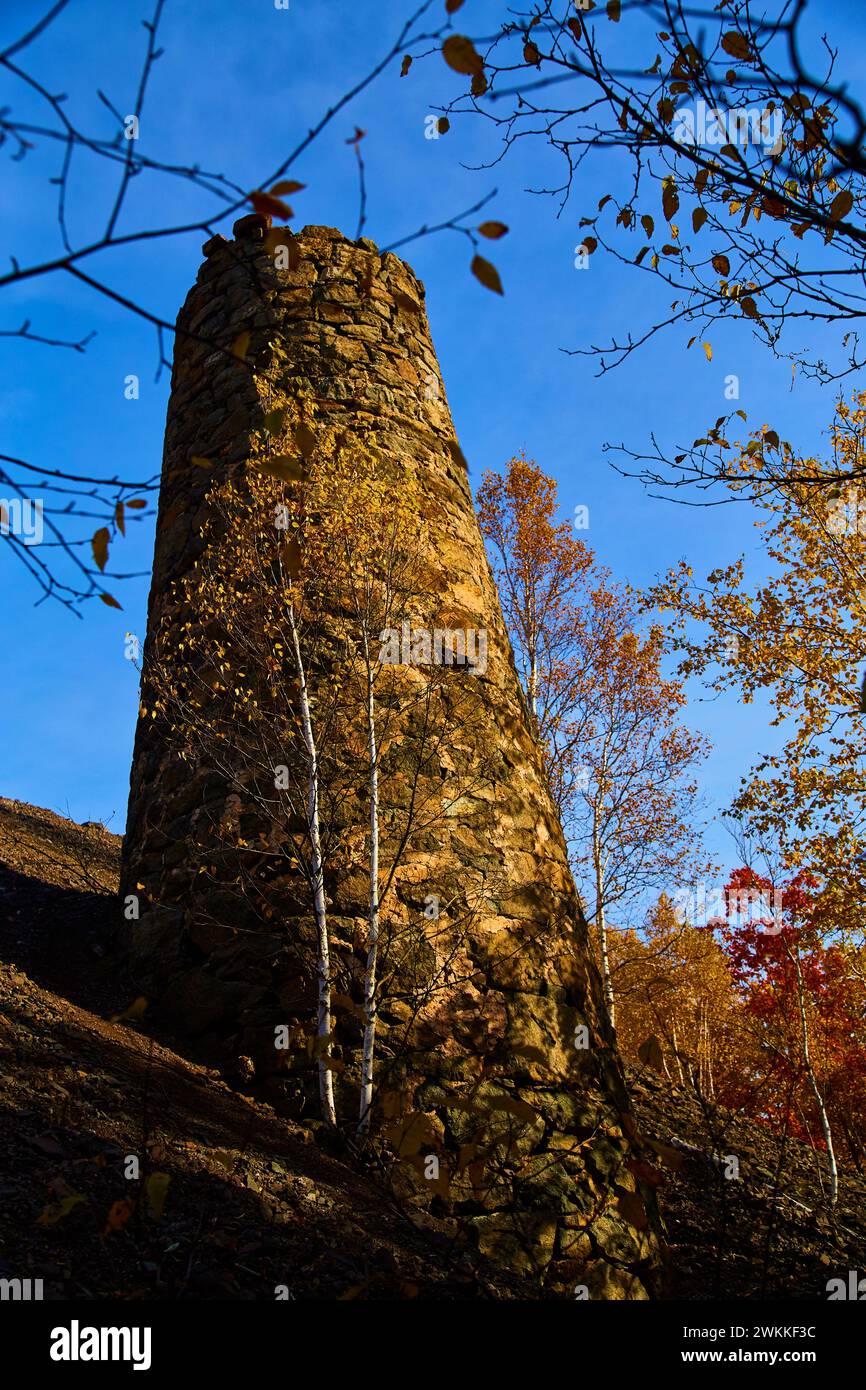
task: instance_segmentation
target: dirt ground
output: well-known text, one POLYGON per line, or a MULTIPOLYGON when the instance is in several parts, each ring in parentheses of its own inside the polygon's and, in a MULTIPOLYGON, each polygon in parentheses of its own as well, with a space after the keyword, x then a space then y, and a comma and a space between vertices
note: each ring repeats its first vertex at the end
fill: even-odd
MULTIPOLYGON (((120 840, 98 825, 79 826, 51 812, 0 798, 0 1277, 43 1278, 45 1298, 123 1299, 512 1299, 545 1296, 486 1265, 457 1235, 452 1224, 402 1207, 380 1174, 316 1130, 284 1119, 236 1079, 223 1077, 162 1027, 157 1012, 119 1018, 134 1002, 112 950, 120 840)), ((758 1125, 700 1103, 699 1099, 648 1071, 630 1077, 639 1123, 662 1156, 665 1179, 659 1195, 670 1251, 669 1296, 684 1299, 745 1298, 826 1299, 826 1280, 866 1268, 866 1182, 858 1173, 843 1175, 839 1206, 832 1218, 823 1206, 820 1156, 800 1144, 783 1144, 758 1125), (739 1160, 739 1179, 724 1177, 730 1154, 739 1160)))

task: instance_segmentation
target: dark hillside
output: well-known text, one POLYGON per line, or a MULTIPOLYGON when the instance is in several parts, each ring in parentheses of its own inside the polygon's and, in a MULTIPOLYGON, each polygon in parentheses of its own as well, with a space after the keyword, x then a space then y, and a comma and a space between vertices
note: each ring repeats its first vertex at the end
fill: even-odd
MULTIPOLYGON (((237 1076, 222 1076, 168 1035, 151 1014, 110 1021, 133 1003, 113 953, 112 930, 120 839, 98 826, 81 827, 51 812, 0 798, 0 1277, 43 1277, 48 1298, 271 1299, 280 1284, 295 1298, 524 1298, 538 1295, 490 1268, 456 1238, 451 1223, 403 1210, 374 1172, 319 1145, 316 1129, 282 1119, 237 1076), (139 1180, 124 1177, 126 1155, 139 1158, 139 1180)), ((656 1147, 664 1181, 659 1194, 670 1247, 670 1295, 679 1298, 826 1298, 826 1279, 866 1268, 866 1180, 844 1174, 839 1211, 832 1220, 822 1209, 820 1156, 798 1143, 780 1144, 760 1126, 711 1107, 648 1072, 631 1075, 634 1102, 643 1131, 656 1147), (740 1181, 725 1179, 714 1154, 738 1157, 740 1181)))

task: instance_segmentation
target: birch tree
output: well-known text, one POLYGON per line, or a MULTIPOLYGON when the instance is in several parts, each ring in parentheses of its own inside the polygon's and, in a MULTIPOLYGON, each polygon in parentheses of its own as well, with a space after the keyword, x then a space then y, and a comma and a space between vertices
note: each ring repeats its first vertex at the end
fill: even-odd
MULTIPOLYGON (((144 708, 170 725, 170 741, 193 763, 212 767, 230 794, 216 833, 236 846, 231 874, 238 892, 259 902, 267 898, 266 882, 281 872, 300 873, 306 883, 315 927, 316 1043, 321 1113, 328 1124, 336 1123, 331 1057, 331 970, 324 870, 334 842, 332 808, 346 779, 341 778, 334 734, 342 718, 342 690, 320 672, 329 640, 320 598, 330 576, 319 568, 311 575, 303 564, 296 528, 300 523, 297 507, 278 480, 252 468, 242 482, 231 482, 212 494, 202 556, 178 587, 166 621, 150 642, 144 670, 144 708), (187 615, 178 628, 177 610, 187 615)), ((296 940, 294 947, 303 959, 306 950, 296 940)))
POLYGON ((510 460, 503 475, 486 473, 479 490, 480 520, 503 596, 503 608, 551 790, 569 844, 571 863, 597 940, 607 1008, 613 1023, 615 1004, 609 941, 609 913, 652 888, 673 888, 681 876, 703 869, 699 833, 693 824, 695 784, 691 773, 708 751, 705 742, 677 722, 686 698, 681 685, 662 676, 663 639, 658 626, 642 632, 642 603, 638 594, 614 583, 588 547, 574 537, 567 523, 556 521, 556 484, 534 462, 523 457, 510 460))
MULTIPOLYGON (((346 687, 349 727, 359 724, 364 732, 358 770, 365 780, 368 809, 367 875, 368 879, 367 952, 363 986, 364 1027, 359 1092, 358 1133, 368 1131, 373 1108, 377 1021, 381 1002, 401 976, 402 934, 389 906, 400 871, 418 838, 446 817, 450 805, 484 779, 484 758, 476 767, 453 772, 450 790, 443 798, 440 776, 428 777, 443 755, 453 764, 456 742, 471 729, 479 694, 469 663, 461 663, 459 653, 443 653, 445 665, 409 666, 393 661, 387 636, 399 632, 412 615, 427 631, 440 624, 438 593, 429 591, 422 558, 428 551, 426 503, 410 480, 393 478, 393 469, 371 449, 334 451, 318 485, 322 522, 317 544, 326 548, 339 576, 341 630, 347 669, 346 687), (398 752, 400 773, 392 766, 398 752)), ((425 1004, 445 982, 433 980, 422 986, 415 1006, 425 1004)), ((461 935, 461 924, 450 922, 452 956, 461 935)))

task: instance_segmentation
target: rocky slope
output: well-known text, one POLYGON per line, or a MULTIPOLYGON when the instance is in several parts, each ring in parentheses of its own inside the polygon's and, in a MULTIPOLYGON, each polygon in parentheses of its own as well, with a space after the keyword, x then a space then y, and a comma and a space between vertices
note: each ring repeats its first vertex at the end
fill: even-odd
MULTIPOLYGON (((77 826, 51 812, 0 799, 0 1277, 43 1277, 46 1298, 201 1299, 294 1299, 510 1299, 540 1296, 529 1285, 494 1270, 459 1237, 447 1218, 423 1216, 398 1202, 380 1173, 309 1126, 288 1122, 255 1094, 240 1058, 234 1074, 216 1072, 131 998, 111 951, 120 840, 99 826, 77 826)), ((820 1156, 798 1144, 781 1145, 757 1124, 714 1109, 648 1072, 630 1075, 634 1101, 643 1132, 653 1143, 663 1181, 658 1193, 669 1244, 669 1297, 825 1299, 827 1279, 866 1268, 866 1182, 857 1174, 844 1175, 839 1210, 831 1219, 822 1208, 820 1156), (739 1178, 724 1177, 730 1155, 739 1161, 739 1178)))

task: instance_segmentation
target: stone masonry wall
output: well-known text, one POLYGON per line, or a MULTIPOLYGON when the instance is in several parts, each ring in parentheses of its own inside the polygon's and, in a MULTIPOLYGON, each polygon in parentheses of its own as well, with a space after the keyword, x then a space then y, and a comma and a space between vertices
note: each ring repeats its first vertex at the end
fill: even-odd
MULTIPOLYGON (((455 925, 453 984, 416 1017, 396 1003, 383 1007, 379 1047, 388 1078, 377 1114, 377 1130, 397 1155, 396 1182, 435 1219, 457 1224, 497 1260, 529 1272, 568 1297, 581 1285, 592 1298, 644 1298, 655 1287, 661 1242, 652 1192, 653 1175, 635 1130, 615 1046, 605 1023, 599 982, 569 872, 562 834, 545 787, 425 315, 425 290, 406 264, 364 239, 353 243, 331 228, 306 227, 292 243, 291 269, 276 270, 263 219, 253 216, 236 224, 234 241, 215 237, 179 318, 149 614, 149 633, 174 617, 171 583, 186 574, 202 545, 200 534, 214 482, 243 469, 261 409, 255 375, 222 351, 249 331, 248 362, 262 369, 277 337, 288 355, 285 386, 313 397, 325 418, 372 438, 400 476, 415 479, 433 517, 425 560, 450 624, 488 632, 488 662, 483 676, 454 671, 453 680, 477 680, 478 712, 465 736, 477 749, 479 780, 410 851, 395 892, 400 911, 421 921, 427 894, 447 900, 455 925), (479 880, 487 884, 481 910, 469 897, 479 880), (429 1155, 437 1156, 441 1176, 430 1179, 429 1155), (192 462, 195 456, 214 461, 210 471, 192 462)), ((141 988, 170 1011, 180 1026, 217 1046, 253 1057, 262 1079, 302 1105, 303 1089, 270 1073, 274 1024, 307 1025, 314 1012, 312 982, 298 977, 271 923, 247 921, 244 933, 212 888, 203 914, 198 870, 210 855, 207 832, 226 800, 226 787, 211 769, 180 764, 166 730, 142 718, 134 749, 123 889, 141 896, 141 917, 127 926, 130 965, 141 988)), ((355 996, 363 967, 364 877, 347 869, 327 879, 337 988, 355 996)), ((350 1009, 337 1020, 335 1054, 356 1070, 358 1030, 350 1009)), ((310 912, 300 891, 282 930, 301 932, 310 912)), ((448 916, 429 950, 441 957, 448 916)), ((447 750, 442 759, 443 786, 450 776, 447 750)))

